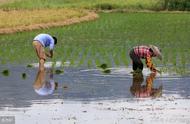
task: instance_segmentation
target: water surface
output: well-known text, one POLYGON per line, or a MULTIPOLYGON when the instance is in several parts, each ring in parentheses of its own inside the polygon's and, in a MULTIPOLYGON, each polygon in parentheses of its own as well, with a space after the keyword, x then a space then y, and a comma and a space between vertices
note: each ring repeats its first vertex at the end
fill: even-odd
POLYGON ((51 93, 44 95, 39 94, 36 92, 34 87, 35 81, 38 76, 38 68, 28 68, 23 65, 18 66, 14 65, 1 67, 1 70, 8 69, 9 73, 8 77, 2 74, 0 76, 1 87, 0 90, 0 106, 2 109, 6 107, 19 108, 26 107, 30 107, 32 103, 31 101, 40 100, 47 100, 48 105, 48 100, 55 99, 59 99, 65 101, 87 101, 110 100, 133 99, 137 98, 144 97, 137 94, 145 94, 144 98, 150 97, 151 98, 163 97, 164 96, 177 94, 180 98, 189 99, 190 95, 189 84, 190 76, 170 75, 166 73, 162 75, 158 74, 151 77, 151 73, 147 71, 149 69, 144 69, 142 76, 135 76, 130 73, 131 69, 130 67, 119 67, 111 68, 111 73, 107 74, 103 73, 100 69, 96 68, 92 69, 68 67, 64 67, 64 73, 59 74, 55 74, 56 67, 50 74, 51 69, 47 69, 43 78, 48 81, 51 77, 54 82, 57 82, 56 88, 53 88, 51 93), (158 96, 154 96, 154 93, 149 93, 149 95, 145 95, 148 89, 153 91, 160 90, 158 96), (25 73, 27 77, 23 78, 23 73, 25 73), (149 80, 149 82, 146 81, 149 80))

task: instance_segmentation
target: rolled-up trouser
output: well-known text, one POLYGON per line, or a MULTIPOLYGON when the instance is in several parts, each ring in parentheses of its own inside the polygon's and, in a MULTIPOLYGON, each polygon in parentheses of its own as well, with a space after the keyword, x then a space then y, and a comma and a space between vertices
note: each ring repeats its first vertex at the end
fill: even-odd
POLYGON ((132 59, 132 62, 133 70, 137 70, 138 67, 140 70, 143 70, 143 64, 140 58, 141 57, 139 57, 135 54, 134 49, 132 49, 129 54, 131 59, 132 59))

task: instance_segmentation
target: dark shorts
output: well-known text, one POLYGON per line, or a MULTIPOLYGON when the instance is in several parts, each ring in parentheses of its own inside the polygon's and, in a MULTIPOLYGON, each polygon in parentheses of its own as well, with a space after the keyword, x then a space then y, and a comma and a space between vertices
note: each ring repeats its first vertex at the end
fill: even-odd
POLYGON ((129 54, 131 59, 132 59, 133 70, 137 70, 137 68, 141 70, 143 70, 143 64, 140 58, 141 57, 139 57, 135 54, 134 49, 132 49, 129 54))

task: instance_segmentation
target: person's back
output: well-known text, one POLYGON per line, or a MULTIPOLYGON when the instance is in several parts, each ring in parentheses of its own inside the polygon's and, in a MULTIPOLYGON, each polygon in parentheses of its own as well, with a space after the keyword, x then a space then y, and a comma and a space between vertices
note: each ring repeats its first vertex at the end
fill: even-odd
POLYGON ((39 41, 43 46, 44 47, 48 47, 49 46, 51 50, 54 48, 54 41, 53 37, 48 34, 41 34, 37 35, 34 39, 34 41, 39 41))
POLYGON ((152 57, 153 55, 153 51, 151 51, 150 47, 143 45, 142 46, 138 46, 134 47, 134 50, 135 54, 141 58, 152 57))

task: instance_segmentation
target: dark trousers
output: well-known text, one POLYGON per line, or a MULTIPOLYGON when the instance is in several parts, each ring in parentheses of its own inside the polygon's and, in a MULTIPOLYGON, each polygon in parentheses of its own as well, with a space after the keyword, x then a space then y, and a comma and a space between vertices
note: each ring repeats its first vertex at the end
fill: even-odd
POLYGON ((137 70, 137 68, 141 70, 143 70, 143 64, 140 58, 141 57, 138 57, 135 53, 133 48, 130 52, 130 55, 129 53, 131 60, 132 58, 132 62, 133 70, 137 70))

